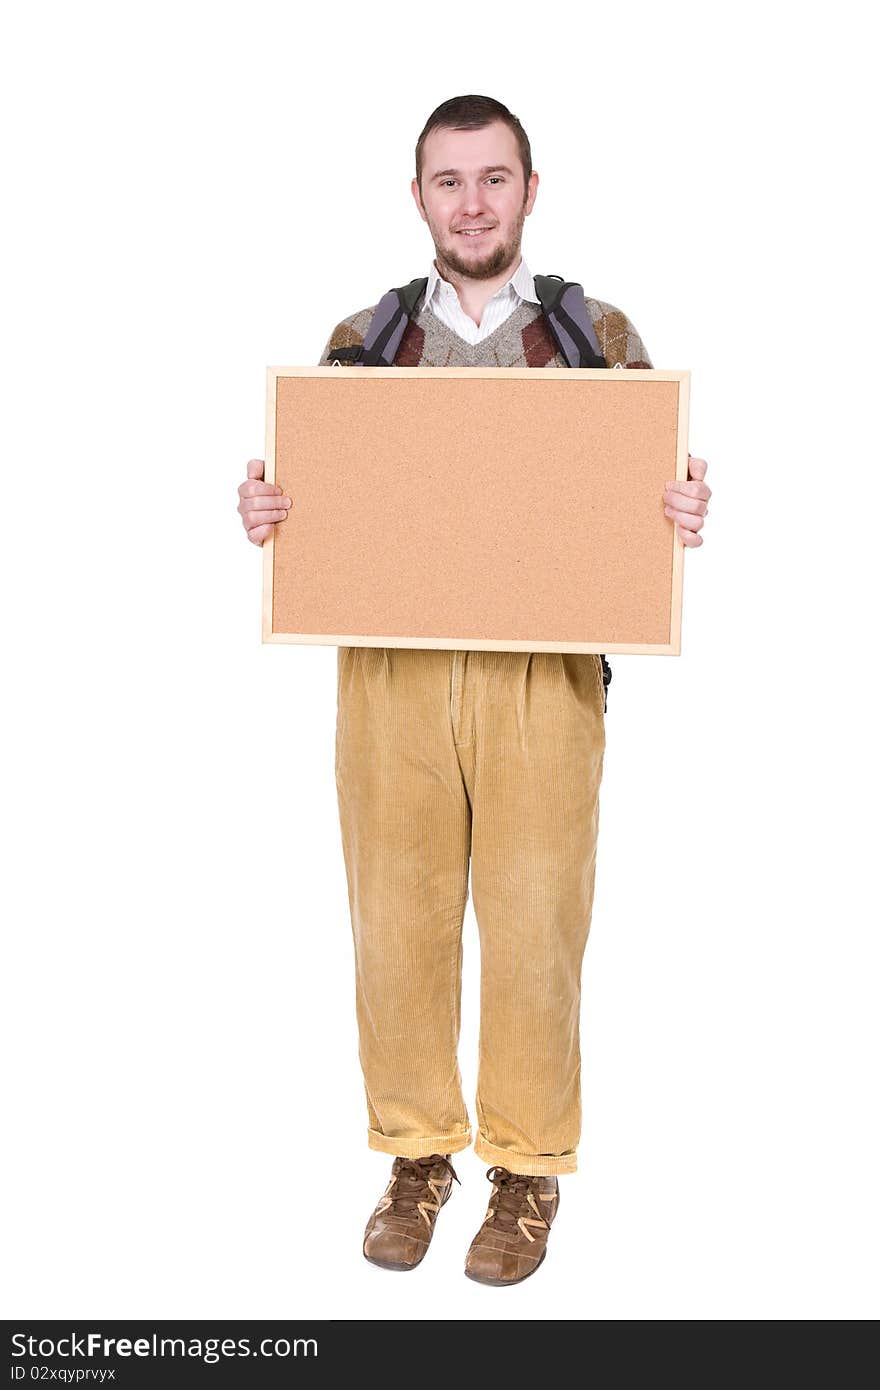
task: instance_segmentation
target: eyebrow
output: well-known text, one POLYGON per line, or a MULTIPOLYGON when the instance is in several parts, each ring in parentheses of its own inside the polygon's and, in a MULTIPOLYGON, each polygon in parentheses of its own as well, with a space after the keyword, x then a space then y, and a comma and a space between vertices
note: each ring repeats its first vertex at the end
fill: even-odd
MULTIPOLYGON (((502 165, 496 165, 492 166, 483 166, 478 172, 483 175, 495 172, 503 172, 512 176, 512 171, 508 166, 502 165)), ((444 177, 452 175, 457 176, 462 172, 457 169, 447 169, 434 173, 431 177, 431 182, 444 177)))

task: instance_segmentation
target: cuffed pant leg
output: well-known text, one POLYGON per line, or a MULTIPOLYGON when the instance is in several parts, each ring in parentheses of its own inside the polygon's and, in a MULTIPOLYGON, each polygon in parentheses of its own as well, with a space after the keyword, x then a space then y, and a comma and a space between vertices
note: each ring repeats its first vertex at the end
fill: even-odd
POLYGON ((469 1144, 471 1135, 457 1058, 460 1025, 462 925, 468 895, 470 808, 449 727, 448 653, 437 649, 339 648, 336 768, 340 821, 354 943, 359 1050, 368 1107, 370 1148, 409 1157, 456 1152, 469 1144))
POLYGON ((604 754, 604 691, 598 654, 482 652, 474 713, 476 731, 472 797, 472 890, 481 943, 481 1005, 476 1152, 487 1161, 527 1175, 575 1172, 581 1120, 579 1024, 582 962, 592 913, 601 778, 604 754))

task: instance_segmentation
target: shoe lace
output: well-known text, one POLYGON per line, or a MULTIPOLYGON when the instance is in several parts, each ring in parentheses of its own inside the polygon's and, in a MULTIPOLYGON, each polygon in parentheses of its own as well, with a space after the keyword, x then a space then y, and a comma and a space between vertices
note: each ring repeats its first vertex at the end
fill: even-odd
POLYGON ((528 1241, 534 1242, 535 1236, 531 1234, 527 1226, 550 1229, 538 1206, 538 1199, 542 1196, 537 1176, 514 1174, 499 1164, 488 1170, 486 1177, 494 1186, 486 1219, 492 1222, 494 1227, 512 1233, 518 1229, 528 1241))
POLYGON ((446 1170, 456 1182, 460 1182, 451 1163, 445 1156, 435 1154, 423 1158, 413 1159, 398 1157, 394 1161, 391 1180, 379 1206, 380 1211, 391 1209, 396 1216, 423 1219, 430 1230, 431 1219, 428 1213, 432 1211, 436 1214, 440 1208, 442 1195, 431 1172, 438 1166, 446 1170))

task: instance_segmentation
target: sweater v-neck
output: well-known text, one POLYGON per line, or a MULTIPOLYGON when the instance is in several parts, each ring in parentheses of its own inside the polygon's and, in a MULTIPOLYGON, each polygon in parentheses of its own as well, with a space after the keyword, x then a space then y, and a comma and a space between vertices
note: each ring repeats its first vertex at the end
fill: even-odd
POLYGON ((533 318, 540 312, 540 307, 532 304, 526 300, 522 300, 518 306, 508 315, 498 327, 485 337, 476 343, 469 342, 437 316, 430 307, 422 303, 421 307, 417 307, 415 320, 420 326, 422 317, 429 312, 440 333, 448 335, 472 353, 483 352, 493 340, 509 328, 512 319, 526 307, 535 311, 533 318))

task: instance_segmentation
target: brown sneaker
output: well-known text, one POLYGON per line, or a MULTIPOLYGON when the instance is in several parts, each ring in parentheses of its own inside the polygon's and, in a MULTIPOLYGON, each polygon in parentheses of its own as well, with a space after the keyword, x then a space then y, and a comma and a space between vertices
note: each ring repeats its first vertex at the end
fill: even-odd
POLYGON ((453 1180, 459 1181, 447 1156, 434 1154, 420 1159, 396 1157, 393 1164, 391 1180, 367 1225, 362 1252, 369 1261, 383 1268, 394 1270, 414 1269, 422 1260, 430 1243, 439 1210, 451 1194, 453 1180))
POLYGON ((465 1265, 465 1272, 468 1277, 484 1284, 503 1286, 520 1282, 534 1272, 545 1259, 549 1230, 559 1205, 558 1182, 556 1176, 540 1177, 514 1174, 499 1165, 488 1170, 487 1177, 494 1185, 485 1220, 470 1246, 465 1265))

